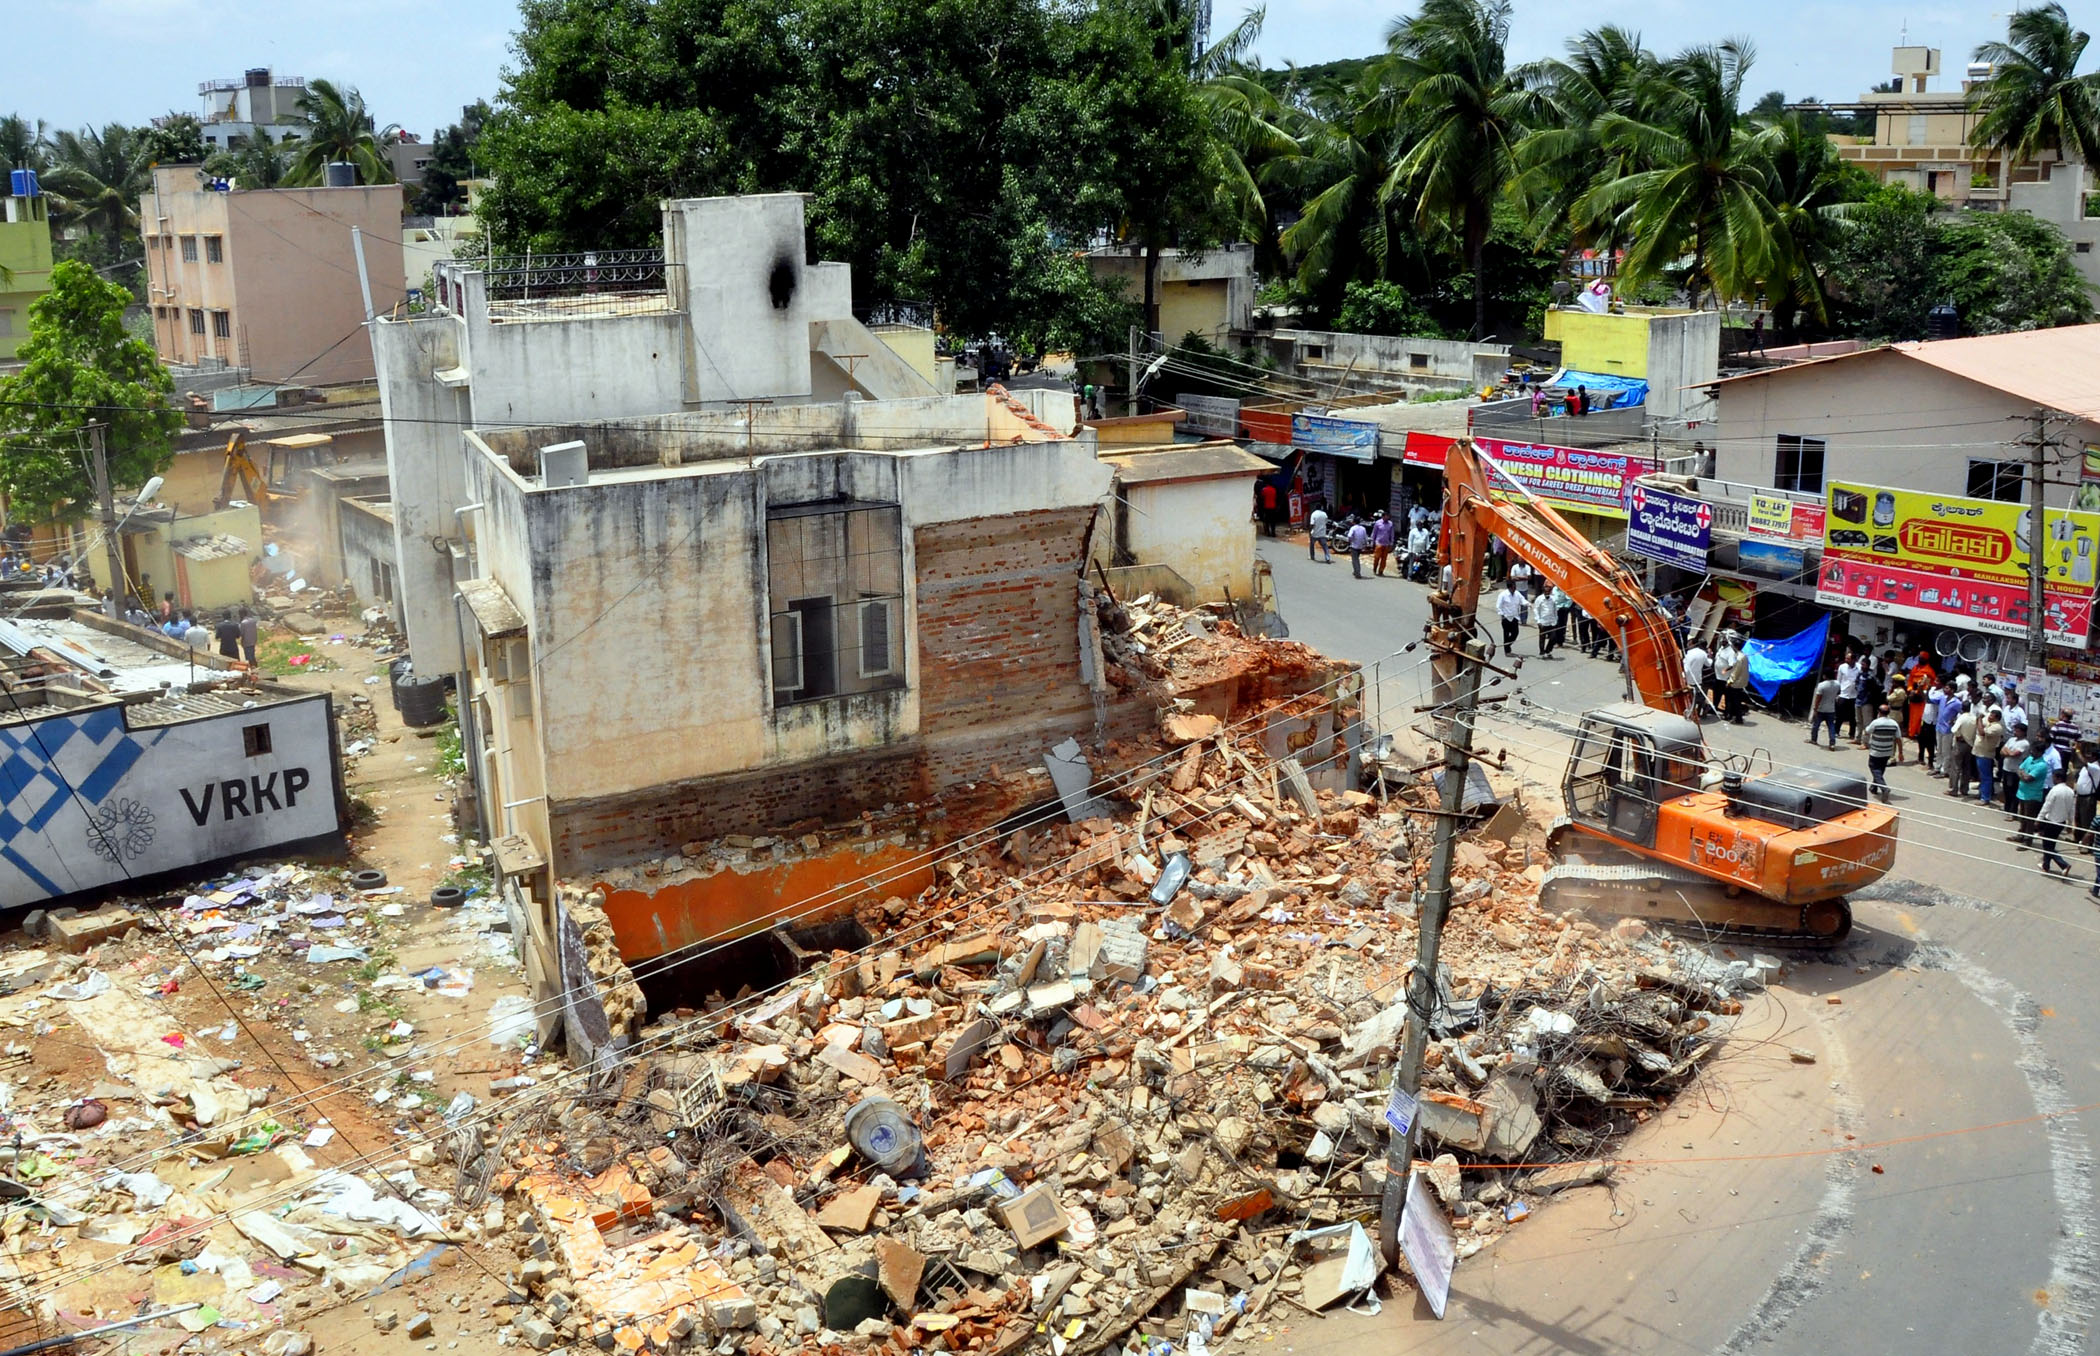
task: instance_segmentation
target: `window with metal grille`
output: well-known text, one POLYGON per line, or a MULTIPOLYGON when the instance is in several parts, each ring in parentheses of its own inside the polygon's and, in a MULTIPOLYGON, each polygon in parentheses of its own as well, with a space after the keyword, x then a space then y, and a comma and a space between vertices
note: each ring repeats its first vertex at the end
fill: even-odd
POLYGON ((181 258, 183 262, 198 262, 198 246, 197 237, 185 235, 180 238, 181 258))
POLYGON ((903 686, 905 679, 901 658, 902 588, 901 513, 896 505, 836 500, 774 508, 768 512, 767 541, 771 679, 776 707, 903 686))
POLYGON ((223 263, 223 244, 222 237, 215 235, 204 237, 206 263, 223 263))
POLYGON ((1777 451, 1773 484, 1776 489, 1819 494, 1823 492, 1826 443, 1823 439, 1781 434, 1777 438, 1777 451))
POLYGON ((205 312, 200 309, 192 309, 188 311, 189 321, 189 327, 191 335, 202 336, 205 332, 205 312))
POLYGON ((220 339, 231 339, 230 312, 221 310, 211 312, 212 333, 214 337, 220 339))

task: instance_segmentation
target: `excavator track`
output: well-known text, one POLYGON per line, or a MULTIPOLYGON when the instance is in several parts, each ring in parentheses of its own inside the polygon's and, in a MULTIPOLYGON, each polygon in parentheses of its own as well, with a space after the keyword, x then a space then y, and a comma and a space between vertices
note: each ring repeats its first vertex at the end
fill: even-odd
POLYGON ((1567 830, 1565 819, 1555 825, 1548 841, 1557 863, 1546 872, 1539 895, 1541 907, 1557 911, 1581 910, 1595 915, 1638 918, 1708 939, 1744 938, 1770 944, 1828 947, 1842 942, 1852 927, 1852 911, 1843 898, 1804 905, 1788 905, 1727 887, 1697 873, 1612 848, 1603 840, 1567 830), (1582 851, 1579 859, 1566 850, 1577 843, 1582 851))

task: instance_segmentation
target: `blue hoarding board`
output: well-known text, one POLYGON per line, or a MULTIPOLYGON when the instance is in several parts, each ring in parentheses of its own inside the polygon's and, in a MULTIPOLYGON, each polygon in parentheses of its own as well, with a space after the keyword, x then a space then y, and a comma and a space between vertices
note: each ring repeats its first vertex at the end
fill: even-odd
POLYGON ((1704 572, 1707 568, 1711 543, 1712 508, 1708 503, 1636 483, 1632 488, 1627 543, 1628 551, 1687 570, 1704 572))

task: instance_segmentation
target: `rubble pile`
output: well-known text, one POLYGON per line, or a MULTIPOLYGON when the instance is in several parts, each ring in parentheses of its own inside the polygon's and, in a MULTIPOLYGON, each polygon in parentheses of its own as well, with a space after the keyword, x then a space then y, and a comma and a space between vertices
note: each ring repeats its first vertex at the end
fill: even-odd
MULTIPOLYGON (((716 995, 643 1026, 616 1079, 542 1105, 534 1128, 509 1140, 506 1184, 526 1200, 513 1338, 541 1348, 605 1336, 619 1349, 1003 1351, 1043 1330, 1060 1353, 1209 1346, 1367 1293, 1363 1233, 1385 1190, 1386 1121, 1431 830, 1421 783, 1383 800, 1354 789, 1316 789, 1293 761, 1275 767, 1204 716, 1168 717, 1183 750, 1125 785, 1123 810, 1015 832, 942 864, 942 882, 917 897, 861 905, 871 947, 831 953, 774 993, 716 995)), ((1536 1197, 1605 1175, 1597 1155, 1691 1080, 1724 1039, 1739 992, 1768 978, 1773 962, 1719 966, 1632 923, 1610 928, 1537 910, 1543 834, 1507 815, 1461 842, 1420 1108, 1429 1176, 1467 1256, 1525 1217, 1536 1197)))

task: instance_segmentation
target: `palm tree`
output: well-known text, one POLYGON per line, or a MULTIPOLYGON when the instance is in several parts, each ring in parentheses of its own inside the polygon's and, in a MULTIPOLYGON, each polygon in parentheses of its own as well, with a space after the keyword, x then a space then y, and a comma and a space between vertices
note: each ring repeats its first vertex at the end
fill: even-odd
POLYGON ((286 157, 281 148, 271 143, 265 134, 252 137, 235 137, 228 148, 207 157, 204 168, 208 174, 232 180, 238 188, 250 190, 275 188, 283 183, 286 172, 286 157))
POLYGON ((282 181, 288 186, 311 186, 323 183, 328 163, 345 162, 354 165, 360 182, 368 185, 394 182, 393 164, 386 158, 373 118, 355 87, 339 86, 326 79, 314 79, 296 103, 305 127, 284 146, 293 156, 282 181))
POLYGON ((81 227, 93 234, 114 239, 135 234, 138 229, 137 203, 150 182, 150 171, 140 154, 138 133, 122 124, 112 123, 99 130, 61 131, 52 138, 52 165, 44 181, 56 225, 81 227))
POLYGON ((2016 10, 2009 21, 2008 43, 1988 42, 1975 49, 1974 60, 1991 63, 1993 72, 1970 91, 1970 103, 1979 115, 1971 133, 1972 146, 2026 162, 2046 152, 2100 166, 2100 72, 2077 75, 2076 69, 2090 38, 2086 32, 2074 29, 2063 6, 2053 1, 2040 7, 2016 10))
POLYGON ((1804 320, 1823 326, 1829 320, 1828 266, 1840 240, 1851 205, 1874 186, 1870 176, 1841 160, 1831 139, 1797 115, 1787 115, 1776 123, 1767 168, 1767 195, 1773 207, 1771 258, 1764 279, 1764 290, 1782 343, 1793 343, 1804 320))
POLYGON ((1458 233, 1473 280, 1475 338, 1486 330, 1486 270, 1484 256, 1495 200, 1506 192, 1518 173, 1517 146, 1529 121, 1545 111, 1540 89, 1543 73, 1535 65, 1510 69, 1505 58, 1511 19, 1511 0, 1425 0, 1420 14, 1397 22, 1388 34, 1389 51, 1399 64, 1407 94, 1400 110, 1414 141, 1387 180, 1384 192, 1411 200, 1419 220, 1447 220, 1458 233))
POLYGON ((1389 58, 1371 61, 1347 89, 1324 89, 1319 100, 1327 114, 1310 114, 1299 138, 1300 154, 1289 170, 1303 202, 1297 221, 1282 233, 1280 242, 1287 256, 1297 261, 1298 284, 1323 311, 1333 309, 1347 283, 1366 273, 1373 279, 1384 278, 1392 266, 1398 213, 1395 197, 1388 192, 1408 143, 1400 112, 1407 93, 1399 84, 1397 64, 1389 58))
POLYGON ((1577 220, 1573 208, 1592 186, 1618 178, 1634 169, 1626 153, 1606 145, 1601 126, 1606 115, 1638 116, 1641 93, 1649 88, 1658 69, 1657 58, 1643 47, 1639 33, 1609 25, 1582 33, 1570 42, 1568 59, 1544 63, 1547 118, 1520 143, 1517 191, 1528 209, 1538 239, 1549 238, 1561 224, 1570 227, 1578 246, 1609 245, 1610 220, 1577 220))
POLYGON ((40 119, 32 122, 17 113, 0 117, 0 171, 21 168, 36 171, 40 177, 48 172, 50 167, 49 142, 45 123, 40 119))
POLYGON ((1593 187, 1574 205, 1578 219, 1610 220, 1619 237, 1628 241, 1621 277, 1628 287, 1659 277, 1682 261, 1688 302, 1696 308, 1703 292, 1732 297, 1750 296, 1773 262, 1773 206, 1768 194, 1767 165, 1780 133, 1741 122, 1738 115, 1744 81, 1755 52, 1743 39, 1692 48, 1665 64, 1647 83, 1640 114, 1610 113, 1600 121, 1604 145, 1629 155, 1641 169, 1593 187))

